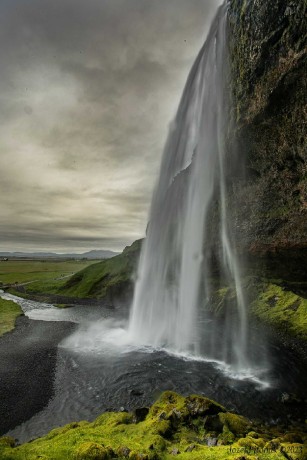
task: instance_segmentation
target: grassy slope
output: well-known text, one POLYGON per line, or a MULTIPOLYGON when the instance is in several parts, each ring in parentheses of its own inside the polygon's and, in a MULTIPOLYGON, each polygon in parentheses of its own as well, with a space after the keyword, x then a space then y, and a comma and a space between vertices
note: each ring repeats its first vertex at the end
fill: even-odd
POLYGON ((22 311, 21 309, 18 305, 11 301, 0 299, 0 336, 14 329, 15 325, 16 318, 24 313, 22 311))
POLYGON ((87 298, 85 297, 100 298, 105 298, 113 290, 123 290, 128 287, 131 283, 132 276, 136 269, 141 243, 140 239, 128 247, 120 254, 114 257, 88 267, 80 271, 73 276, 59 289, 58 293, 70 297, 87 298))
POLYGON ((0 439, 0 456, 2 460, 33 460, 38 458, 48 460, 107 460, 111 458, 137 460, 147 460, 172 459, 175 455, 178 460, 202 460, 206 459, 219 460, 226 459, 280 460, 286 458, 281 454, 280 449, 291 450, 296 449, 295 459, 304 460, 303 441, 307 439, 304 427, 291 433, 254 424, 243 417, 229 413, 221 406, 206 398, 194 395, 184 398, 172 392, 165 392, 161 397, 139 421, 134 414, 124 413, 104 413, 91 423, 84 421, 67 425, 53 430, 44 437, 14 448, 14 441, 8 437, 0 439), (208 447, 207 439, 218 438, 220 446, 208 447), (240 456, 234 449, 238 449, 244 457, 240 456), (256 448, 258 450, 256 458, 253 454, 256 448))

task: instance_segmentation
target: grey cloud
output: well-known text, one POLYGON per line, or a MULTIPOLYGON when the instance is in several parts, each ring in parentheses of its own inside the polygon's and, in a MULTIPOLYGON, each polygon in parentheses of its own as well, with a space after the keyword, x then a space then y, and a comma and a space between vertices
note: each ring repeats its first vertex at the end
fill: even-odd
POLYGON ((1 201, 0 249, 14 250, 16 246, 61 249, 104 247, 118 249, 144 235, 151 192, 158 173, 160 159, 169 123, 174 115, 189 69, 200 47, 219 0, 32 0, 2 0, 0 7, 0 187, 1 201))

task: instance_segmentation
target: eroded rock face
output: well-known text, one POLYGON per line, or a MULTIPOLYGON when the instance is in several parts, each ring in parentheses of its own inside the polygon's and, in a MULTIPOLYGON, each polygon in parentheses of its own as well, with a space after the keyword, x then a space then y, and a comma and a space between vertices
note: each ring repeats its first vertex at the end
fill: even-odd
POLYGON ((278 0, 271 2, 264 0, 230 0, 229 12, 230 44, 233 102, 232 117, 235 128, 230 131, 230 145, 229 158, 236 156, 240 162, 245 161, 247 171, 244 178, 238 167, 232 186, 234 192, 230 201, 236 203, 235 222, 235 230, 243 247, 256 254, 286 250, 290 253, 307 247, 307 161, 305 128, 306 122, 306 0, 278 0))

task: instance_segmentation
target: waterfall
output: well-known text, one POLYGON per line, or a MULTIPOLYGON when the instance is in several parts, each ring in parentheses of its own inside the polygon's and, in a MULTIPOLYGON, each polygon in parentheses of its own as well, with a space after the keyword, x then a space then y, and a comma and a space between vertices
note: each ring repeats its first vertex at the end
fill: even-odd
POLYGON ((226 88, 227 66, 227 4, 219 8, 206 40, 191 70, 181 99, 175 120, 171 125, 162 160, 159 178, 153 194, 146 238, 142 248, 129 324, 129 334, 133 341, 139 344, 165 348, 171 351, 205 356, 224 361, 242 369, 248 365, 247 352, 247 324, 245 303, 240 274, 240 268, 234 252, 227 210, 227 199, 225 149, 225 133, 228 113, 226 88), (210 298, 209 280, 213 275, 209 261, 212 244, 208 229, 209 220, 214 203, 219 202, 219 230, 214 236, 215 247, 219 247, 221 270, 234 287, 237 307, 235 314, 228 315, 223 332, 211 321, 206 321, 206 309, 203 301, 210 298))

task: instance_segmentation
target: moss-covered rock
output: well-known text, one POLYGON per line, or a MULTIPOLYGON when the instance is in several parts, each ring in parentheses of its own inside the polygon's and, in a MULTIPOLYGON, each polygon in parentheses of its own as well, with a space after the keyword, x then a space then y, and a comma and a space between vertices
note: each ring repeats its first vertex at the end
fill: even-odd
POLYGON ((290 433, 286 433, 283 437, 282 435, 281 442, 284 443, 297 443, 301 444, 304 442, 303 437, 300 433, 292 432, 288 432, 290 433))
MULTIPOLYGON (((261 452, 261 460, 280 460, 284 458, 280 452, 280 448, 299 450, 303 452, 303 444, 306 434, 306 427, 302 426, 299 431, 284 432, 280 430, 256 425, 241 416, 227 412, 222 406, 204 397, 195 395, 183 397, 173 392, 165 392, 150 409, 145 420, 135 423, 133 414, 108 412, 101 415, 93 423, 85 422, 71 423, 63 427, 53 430, 46 436, 16 447, 11 438, 0 438, 0 460, 32 460, 40 458, 47 460, 108 460, 112 458, 136 460, 169 460, 175 457, 179 460, 236 459, 241 451, 245 458, 253 458, 253 451, 261 452), (206 419, 218 416, 222 425, 221 432, 218 436, 206 428, 206 419), (251 434, 257 430, 257 437, 251 434), (279 436, 276 443, 276 432, 279 436)), ((302 454, 296 458, 303 460, 302 454)))
POLYGON ((0 438, 0 445, 4 447, 15 447, 16 442, 15 439, 10 436, 4 436, 0 438))
POLYGON ((250 427, 250 423, 245 417, 231 413, 222 413, 219 415, 221 423, 231 432, 235 435, 238 436, 246 434, 249 430, 251 426, 250 427))
POLYGON ((76 448, 74 456, 75 460, 107 460, 111 459, 110 453, 108 451, 105 447, 96 443, 90 442, 86 442, 81 444, 76 448))
POLYGON ((252 437, 248 436, 244 437, 246 438, 242 438, 237 441, 237 445, 243 447, 245 447, 251 450, 262 450, 266 444, 266 443, 263 439, 259 438, 256 439, 252 437))
POLYGON ((127 446, 120 446, 116 451, 117 456, 121 458, 128 458, 131 451, 127 446))
POLYGON ((252 304, 251 311, 254 315, 262 321, 278 329, 282 329, 286 334, 290 334, 305 341, 307 340, 307 301, 305 298, 301 297, 289 290, 275 284, 272 283, 268 284, 264 284, 257 297, 252 304))

